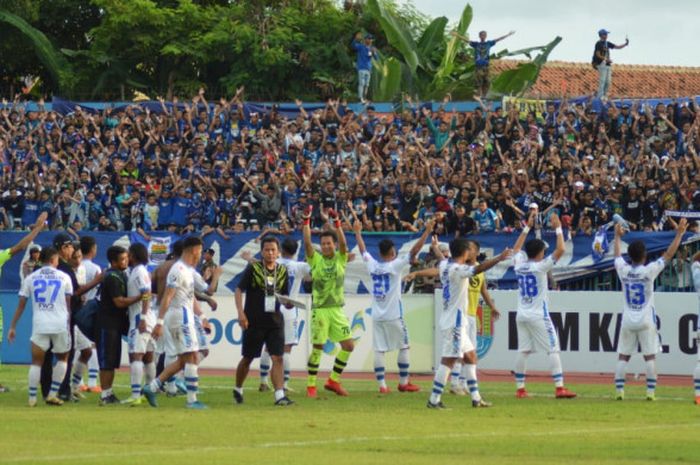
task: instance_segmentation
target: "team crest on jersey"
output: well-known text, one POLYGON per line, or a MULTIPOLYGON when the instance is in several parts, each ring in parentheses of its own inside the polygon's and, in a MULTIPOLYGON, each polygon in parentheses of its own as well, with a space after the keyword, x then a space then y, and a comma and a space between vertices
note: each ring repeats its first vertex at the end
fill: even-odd
POLYGON ((494 327, 493 326, 493 312, 490 306, 483 303, 477 307, 477 314, 476 318, 477 322, 477 355, 479 359, 482 359, 488 352, 493 342, 494 327))

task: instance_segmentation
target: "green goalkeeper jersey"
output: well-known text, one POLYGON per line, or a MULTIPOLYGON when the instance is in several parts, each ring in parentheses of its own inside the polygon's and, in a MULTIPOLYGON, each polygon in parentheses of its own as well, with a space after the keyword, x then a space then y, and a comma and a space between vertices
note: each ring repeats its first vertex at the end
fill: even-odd
POLYGON ((344 306, 344 279, 348 256, 337 251, 331 259, 326 257, 316 251, 311 257, 307 257, 307 262, 310 266, 312 279, 312 296, 313 300, 312 309, 324 308, 339 307, 344 306))

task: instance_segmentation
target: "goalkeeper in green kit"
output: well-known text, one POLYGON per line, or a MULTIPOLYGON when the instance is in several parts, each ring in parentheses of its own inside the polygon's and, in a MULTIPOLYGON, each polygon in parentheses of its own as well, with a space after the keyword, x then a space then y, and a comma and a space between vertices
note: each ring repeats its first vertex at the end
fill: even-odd
POLYGON ((320 238, 321 253, 315 252, 311 238, 310 220, 312 207, 308 206, 304 216, 303 234, 306 260, 311 269, 312 285, 311 339, 313 347, 308 363, 307 397, 315 398, 317 394, 316 383, 323 347, 327 340, 340 344, 341 348, 336 357, 331 375, 323 387, 341 396, 348 396, 347 392, 340 383, 340 377, 354 348, 349 321, 343 310, 344 300, 344 285, 345 271, 348 260, 347 242, 337 214, 334 210, 328 210, 328 215, 334 227, 321 233, 320 238))

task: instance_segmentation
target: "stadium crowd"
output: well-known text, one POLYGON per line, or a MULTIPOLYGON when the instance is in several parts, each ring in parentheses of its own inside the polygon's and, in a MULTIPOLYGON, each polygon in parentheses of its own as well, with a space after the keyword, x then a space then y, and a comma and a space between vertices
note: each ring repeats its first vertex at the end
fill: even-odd
POLYGON ((673 221, 664 221, 663 210, 700 209, 700 152, 698 108, 694 104, 624 105, 606 104, 598 114, 590 104, 549 104, 543 114, 529 113, 524 120, 516 108, 509 111, 483 103, 472 112, 455 112, 448 95, 436 112, 406 96, 394 114, 378 114, 369 102, 358 114, 343 101, 329 100, 324 108, 309 113, 298 100, 296 116, 284 117, 276 106, 266 115, 247 111, 242 87, 232 99, 209 104, 203 89, 188 102, 160 102, 160 112, 135 103, 122 110, 93 111, 77 107, 67 115, 45 110, 43 101, 38 102, 39 111, 28 111, 21 101, 4 102, 0 114, 0 150, 3 229, 27 229, 44 210, 49 214, 49 228, 97 231, 139 230, 145 234, 155 230, 218 232, 226 238, 229 233, 270 228, 288 231, 301 228, 303 211, 310 204, 315 206, 312 226, 320 228, 330 207, 350 218, 351 209, 361 218, 365 231, 420 231, 428 218, 436 218, 435 232, 452 235, 520 229, 533 203, 539 207, 541 224, 547 228, 549 215, 556 212, 572 234, 591 234, 618 212, 634 230, 674 229, 673 221))

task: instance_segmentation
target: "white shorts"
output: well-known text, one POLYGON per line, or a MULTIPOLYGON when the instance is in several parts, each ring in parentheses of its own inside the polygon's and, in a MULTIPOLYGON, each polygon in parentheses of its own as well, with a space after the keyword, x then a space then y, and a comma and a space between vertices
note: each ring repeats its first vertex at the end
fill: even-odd
POLYGON ((462 358, 467 353, 475 350, 475 346, 472 345, 467 334, 467 330, 466 326, 462 326, 441 331, 441 336, 443 343, 441 357, 444 358, 462 358))
POLYGON ((467 315, 467 335, 473 347, 477 348, 477 320, 475 316, 471 316, 467 315))
POLYGON ((700 331, 698 331, 696 337, 696 343, 698 359, 698 362, 700 362, 700 331))
POLYGON ((535 352, 541 350, 547 353, 554 353, 560 351, 558 336, 550 317, 546 317, 535 319, 516 319, 518 342, 518 352, 535 352))
POLYGON ((195 314, 195 326, 199 348, 199 351, 203 351, 208 350, 208 345, 205 332, 203 327, 199 316, 195 314))
POLYGON ((386 352, 404 349, 409 347, 409 343, 408 332, 403 318, 399 318, 392 320, 375 320, 373 323, 373 347, 375 352, 386 352))
POLYGON ((194 314, 191 310, 183 309, 170 309, 167 314, 165 319, 165 323, 169 329, 172 340, 174 351, 173 355, 179 355, 192 352, 196 352, 200 351, 198 334, 195 322, 194 314))
POLYGON ((74 347, 75 351, 80 351, 92 348, 93 342, 86 337, 76 325, 74 334, 75 340, 75 345, 74 347))
POLYGON ((299 311, 296 307, 289 309, 281 305, 281 311, 284 318, 284 332, 285 338, 284 345, 298 345, 299 341, 299 311))
POLYGON ((156 349, 156 344, 150 332, 145 332, 143 333, 139 332, 138 328, 130 328, 127 339, 128 347, 128 352, 131 354, 135 353, 144 354, 150 352, 154 352, 156 349))
POLYGON ((49 350, 52 346, 52 352, 56 354, 61 354, 69 352, 71 348, 71 337, 69 331, 64 331, 59 333, 45 334, 33 334, 30 339, 32 343, 36 345, 45 352, 49 350))
POLYGON ((659 336, 656 327, 641 329, 628 329, 623 325, 620 330, 618 346, 618 354, 623 355, 631 355, 637 353, 638 345, 643 355, 656 355, 660 350, 659 336))
POLYGON ((155 352, 159 353, 159 354, 163 353, 169 356, 174 357, 177 355, 172 336, 170 330, 167 326, 163 326, 163 331, 161 337, 155 341, 155 352))

